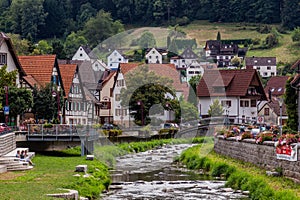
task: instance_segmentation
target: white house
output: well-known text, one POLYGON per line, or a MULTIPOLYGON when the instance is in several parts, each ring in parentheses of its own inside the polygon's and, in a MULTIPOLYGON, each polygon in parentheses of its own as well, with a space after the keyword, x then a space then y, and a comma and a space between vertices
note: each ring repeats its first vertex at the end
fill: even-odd
POLYGON ((277 74, 276 61, 276 57, 246 57, 245 60, 246 68, 251 68, 256 69, 263 78, 271 77, 272 76, 276 76, 277 74))
POLYGON ((196 61, 192 61, 192 62, 186 69, 187 84, 190 80, 193 76, 201 75, 202 77, 206 70, 210 70, 217 69, 217 65, 215 63, 203 62, 199 62, 195 60, 196 61))
POLYGON ((119 63, 128 63, 128 59, 117 51, 118 50, 115 50, 108 56, 107 61, 107 65, 109 69, 113 70, 117 70, 119 65, 119 63))
POLYGON ((256 70, 250 69, 244 70, 207 70, 204 74, 199 83, 197 87, 197 94, 199 101, 199 112, 202 117, 207 117, 209 116, 208 112, 210 108, 210 106, 215 100, 219 100, 220 104, 223 106, 224 110, 223 114, 231 118, 234 118, 236 123, 243 122, 238 119, 244 119, 246 123, 246 121, 251 121, 256 120, 258 112, 258 108, 257 106, 261 100, 262 101, 267 100, 266 95, 258 74, 256 70))
POLYGON ((194 62, 197 61, 198 61, 199 57, 197 54, 195 54, 191 48, 186 48, 181 55, 172 57, 170 60, 170 63, 175 65, 176 69, 185 69, 194 62))
POLYGON ((21 66, 19 61, 18 56, 17 56, 10 38, 2 32, 0 32, 0 68, 4 66, 5 64, 7 67, 7 71, 10 72, 16 70, 18 71, 16 82, 16 84, 19 88, 21 86, 22 78, 24 75, 25 77, 25 72, 21 66))
POLYGON ((86 60, 90 61, 91 60, 91 56, 90 58, 89 54, 91 51, 91 49, 87 46, 80 46, 74 55, 73 54, 72 60, 79 60, 83 61, 86 60))
POLYGON ((154 48, 151 49, 147 51, 145 56, 146 60, 146 63, 152 64, 150 63, 162 64, 163 62, 163 57, 167 55, 167 52, 165 50, 161 50, 154 48))

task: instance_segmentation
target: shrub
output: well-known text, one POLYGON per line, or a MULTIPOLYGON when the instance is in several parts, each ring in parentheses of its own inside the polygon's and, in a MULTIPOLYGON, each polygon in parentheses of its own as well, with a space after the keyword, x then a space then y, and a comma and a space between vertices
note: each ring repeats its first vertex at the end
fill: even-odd
POLYGON ((45 123, 43 126, 43 128, 52 128, 53 126, 53 124, 49 123, 45 123))

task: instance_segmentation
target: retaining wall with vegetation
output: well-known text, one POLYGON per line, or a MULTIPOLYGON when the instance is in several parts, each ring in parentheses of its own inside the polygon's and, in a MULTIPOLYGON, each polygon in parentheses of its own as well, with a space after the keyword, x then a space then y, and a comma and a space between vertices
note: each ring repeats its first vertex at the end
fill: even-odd
POLYGON ((252 163, 257 166, 262 167, 268 170, 272 170, 276 169, 281 168, 283 175, 292 179, 297 182, 300 182, 300 149, 298 146, 298 157, 297 161, 280 160, 276 158, 276 155, 274 142, 270 141, 266 141, 261 144, 256 144, 254 139, 245 139, 241 141, 237 141, 236 138, 226 138, 225 140, 223 136, 216 136, 214 142, 214 149, 216 153, 230 157, 236 159, 243 161, 252 163))

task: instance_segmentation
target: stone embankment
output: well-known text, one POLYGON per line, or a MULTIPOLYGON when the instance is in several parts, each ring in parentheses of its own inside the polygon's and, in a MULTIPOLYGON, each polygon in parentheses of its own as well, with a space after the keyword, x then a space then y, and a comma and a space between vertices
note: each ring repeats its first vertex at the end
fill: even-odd
POLYGON ((236 138, 228 138, 224 139, 223 136, 216 136, 214 142, 214 149, 216 153, 230 157, 236 159, 243 161, 252 163, 259 167, 262 167, 268 170, 272 170, 280 168, 282 171, 283 175, 294 180, 296 182, 300 182, 300 147, 297 153, 298 158, 295 162, 284 160, 280 160, 276 158, 276 155, 274 142, 270 141, 266 141, 261 144, 256 144, 254 139, 245 139, 241 141, 237 141, 236 138))

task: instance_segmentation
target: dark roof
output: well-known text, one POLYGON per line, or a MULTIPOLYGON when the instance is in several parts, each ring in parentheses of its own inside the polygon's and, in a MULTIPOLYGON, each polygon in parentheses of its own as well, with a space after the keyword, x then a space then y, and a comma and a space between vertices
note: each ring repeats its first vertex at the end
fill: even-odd
MULTIPOLYGON (((276 98, 272 98, 272 101, 267 102, 260 110, 264 109, 266 105, 270 105, 269 106, 277 116, 280 116, 280 107, 279 102, 276 98)), ((282 114, 283 116, 287 116, 286 107, 285 103, 283 101, 282 108, 282 114)))
POLYGON ((89 61, 83 61, 81 65, 79 67, 79 74, 81 82, 85 88, 86 86, 88 90, 89 89, 97 89, 98 81, 100 80, 101 76, 101 74, 96 74, 92 67, 92 63, 89 61))
POLYGON ((186 48, 180 56, 184 58, 185 59, 197 59, 200 57, 198 55, 194 53, 192 49, 189 47, 187 48, 186 48))
POLYGON ((267 83, 264 89, 265 89, 265 93, 268 94, 269 90, 271 91, 273 97, 274 96, 280 96, 284 94, 285 92, 285 87, 286 83, 289 78, 288 76, 274 76, 270 78, 270 79, 267 83))
POLYGON ((258 88, 258 92, 262 95, 260 100, 267 100, 263 87, 258 74, 256 70, 250 69, 251 70, 247 69, 243 70, 207 70, 204 74, 199 83, 197 87, 197 97, 224 96, 246 96, 248 91, 249 86, 252 86, 258 88), (219 90, 215 90, 216 87, 220 88, 225 88, 225 91, 223 92, 219 90))
POLYGON ((300 59, 298 60, 292 65, 291 69, 299 69, 300 67, 300 59))
POLYGON ((217 40, 210 40, 206 41, 205 49, 208 49, 206 50, 211 49, 209 50, 214 49, 220 49, 221 45, 221 41, 217 40))
POLYGON ((270 65, 274 66, 275 65, 276 67, 276 57, 247 57, 246 56, 245 61, 246 66, 272 66, 270 65))

